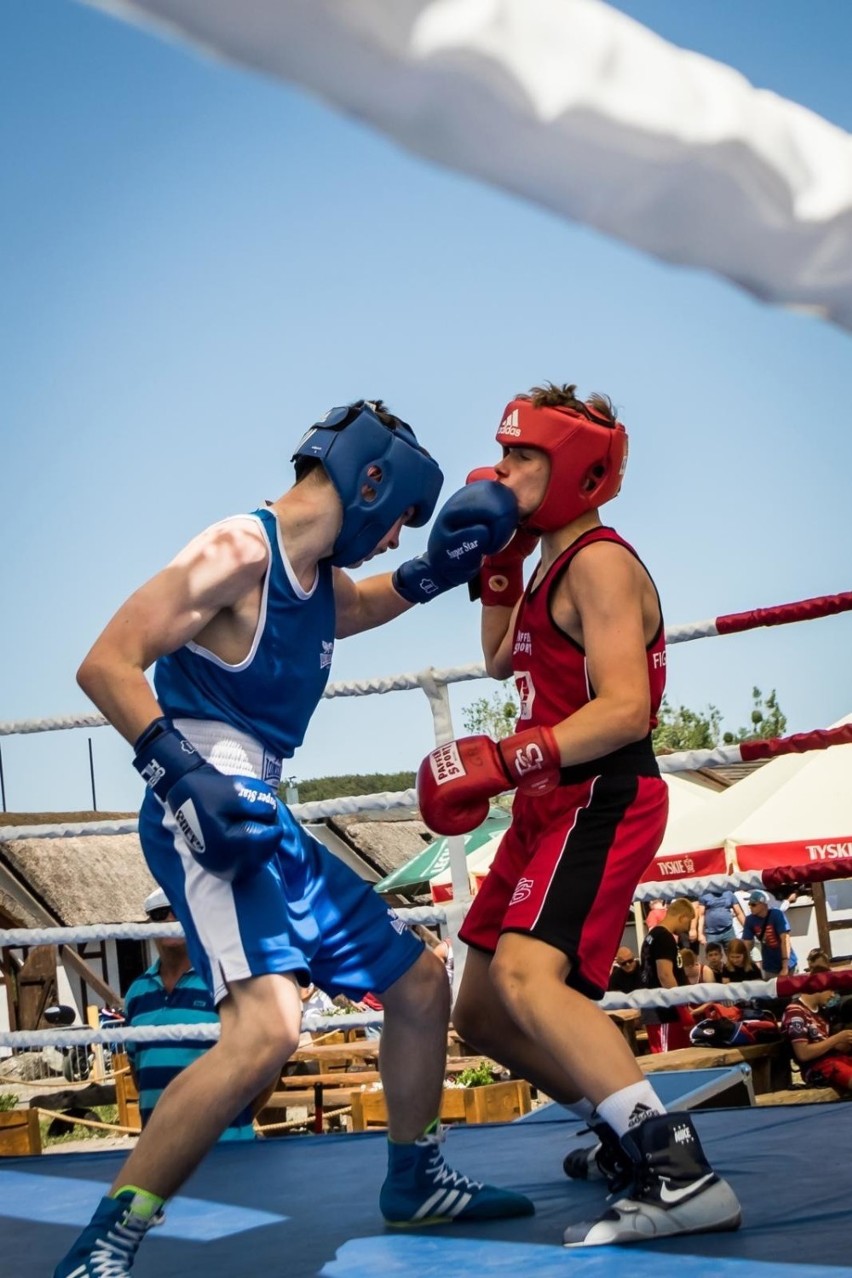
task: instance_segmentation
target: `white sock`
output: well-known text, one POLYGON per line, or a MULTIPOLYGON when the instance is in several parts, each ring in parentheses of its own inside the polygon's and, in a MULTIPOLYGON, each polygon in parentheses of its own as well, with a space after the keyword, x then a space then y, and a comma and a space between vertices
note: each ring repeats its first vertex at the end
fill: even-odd
POLYGON ((621 1138, 630 1130, 641 1124, 646 1118, 665 1113, 665 1108, 646 1078, 610 1095, 597 1106, 597 1113, 621 1138))
POLYGON ((587 1123, 594 1112, 594 1105, 586 1098, 580 1098, 577 1102, 570 1104, 563 1104, 561 1107, 569 1114, 587 1123))

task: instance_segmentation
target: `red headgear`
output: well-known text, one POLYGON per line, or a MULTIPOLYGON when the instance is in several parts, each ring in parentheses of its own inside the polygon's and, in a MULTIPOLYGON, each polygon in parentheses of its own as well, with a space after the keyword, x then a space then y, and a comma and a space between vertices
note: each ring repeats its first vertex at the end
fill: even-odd
POLYGON ((508 403, 496 436, 497 442, 504 447, 528 447, 542 450, 550 458, 551 472, 544 498, 536 510, 522 522, 522 526, 535 533, 544 533, 563 527, 587 511, 597 508, 618 494, 627 460, 628 438, 624 426, 619 422, 614 423, 588 407, 589 417, 569 407, 534 407, 529 399, 519 398, 508 403))

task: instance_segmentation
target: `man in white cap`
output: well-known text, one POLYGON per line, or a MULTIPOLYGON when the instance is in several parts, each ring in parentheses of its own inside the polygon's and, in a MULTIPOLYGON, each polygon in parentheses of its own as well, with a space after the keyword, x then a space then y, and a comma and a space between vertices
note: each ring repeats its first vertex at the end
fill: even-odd
MULTIPOLYGON (((130 986, 125 999, 125 1012, 128 1025, 139 1026, 218 1022, 218 1016, 205 983, 193 968, 184 937, 162 937, 153 941, 159 958, 130 986)), ((210 1044, 195 1042, 150 1041, 127 1044, 130 1068, 139 1093, 140 1116, 144 1128, 164 1088, 184 1069, 209 1049, 210 1044)), ((171 906, 163 890, 158 888, 145 899, 144 909, 149 921, 156 923, 176 921, 171 906)), ((254 1139, 254 1132, 250 1109, 244 1109, 225 1130, 221 1140, 254 1139)))

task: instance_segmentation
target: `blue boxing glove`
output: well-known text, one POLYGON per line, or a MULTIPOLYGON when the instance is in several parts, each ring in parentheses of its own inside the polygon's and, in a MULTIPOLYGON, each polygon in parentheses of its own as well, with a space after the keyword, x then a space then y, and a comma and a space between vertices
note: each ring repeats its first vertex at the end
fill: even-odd
POLYGON ((467 582, 478 574, 484 558, 502 549, 514 534, 518 521, 518 508, 515 496, 507 487, 493 480, 478 480, 453 494, 435 517, 428 539, 426 553, 403 563, 393 574, 392 583, 397 592, 410 603, 423 603, 452 588, 467 582))
POLYGON ((246 876, 256 871, 279 851, 281 830, 276 796, 268 786, 256 779, 225 775, 204 759, 167 718, 158 718, 137 738, 133 763, 147 785, 170 810, 181 833, 194 858, 207 870, 218 877, 228 880, 246 876))

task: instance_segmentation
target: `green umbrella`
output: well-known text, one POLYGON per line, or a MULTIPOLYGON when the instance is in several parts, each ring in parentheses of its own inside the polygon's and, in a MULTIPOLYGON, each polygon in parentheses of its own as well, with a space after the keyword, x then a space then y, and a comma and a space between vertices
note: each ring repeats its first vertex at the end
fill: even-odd
MULTIPOLYGON (((397 892, 428 881, 449 867, 449 838, 445 836, 437 838, 405 865, 396 870, 374 885, 378 892, 397 892)), ((506 829, 510 820, 510 814, 499 809, 492 808, 486 821, 470 833, 464 836, 465 852, 468 856, 485 843, 495 833, 506 829)))

